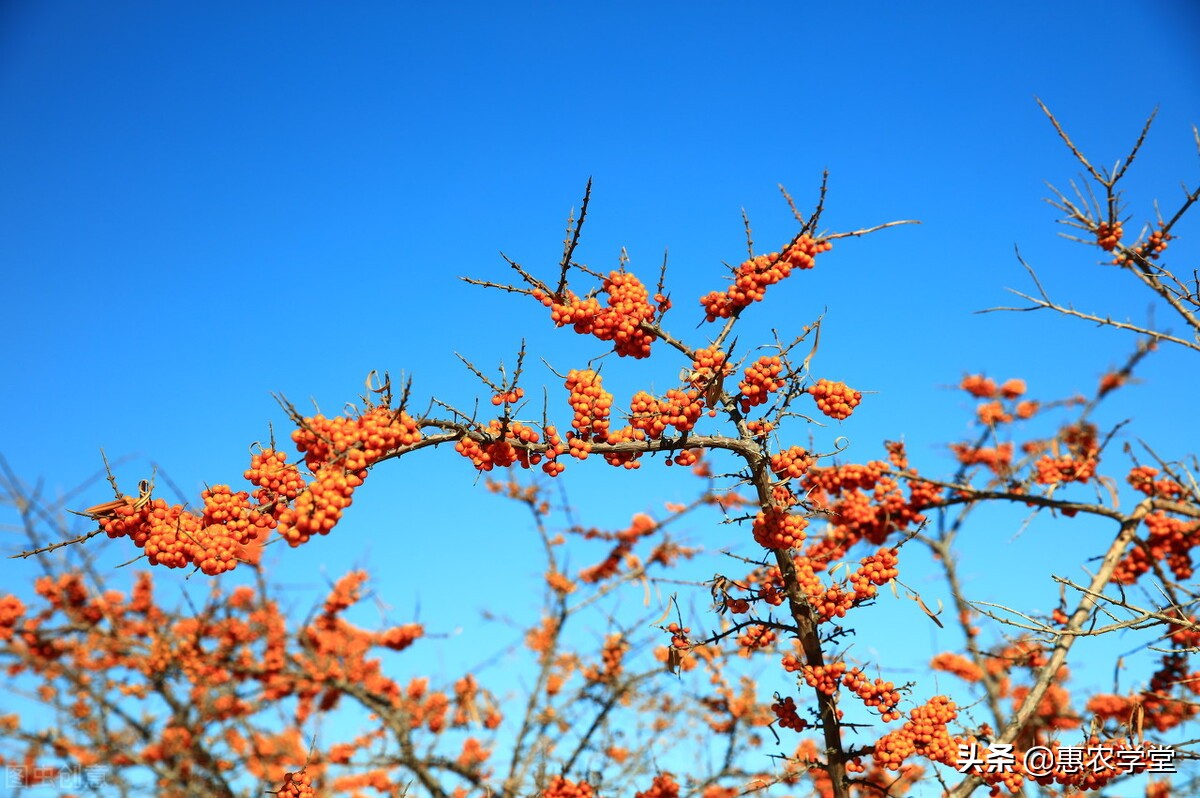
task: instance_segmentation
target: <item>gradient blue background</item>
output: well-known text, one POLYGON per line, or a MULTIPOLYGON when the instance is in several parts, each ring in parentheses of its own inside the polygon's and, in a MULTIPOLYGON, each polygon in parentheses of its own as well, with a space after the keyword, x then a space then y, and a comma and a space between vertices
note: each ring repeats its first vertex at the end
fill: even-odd
MULTIPOLYGON (((96 474, 105 447, 129 491, 156 464, 192 498, 206 484, 240 480, 250 443, 289 429, 270 392, 332 412, 357 397, 369 369, 412 373, 418 409, 433 395, 462 407, 484 392, 453 355, 458 351, 486 371, 529 341, 528 393, 564 394, 539 357, 562 373, 603 352, 603 345, 554 329, 531 302, 462 284, 459 275, 509 281, 500 250, 542 275, 554 274, 566 217, 591 175, 596 187, 579 257, 596 269, 616 268, 622 246, 649 282, 668 248, 674 332, 700 342, 698 295, 725 286, 723 265, 745 257, 740 209, 750 214, 759 250, 778 248, 795 230, 775 184, 783 182, 807 210, 824 169, 830 170, 826 228, 844 231, 902 218, 923 223, 837 244, 812 273, 798 274, 747 315, 741 347, 764 342, 772 325, 786 337, 826 311, 816 373, 870 392, 852 420, 812 432, 825 450, 844 434, 860 459, 880 457, 882 439, 905 437, 917 465, 944 474, 952 464, 938 444, 972 434, 972 403, 949 387, 967 372, 1024 377, 1039 398, 1085 391, 1133 345, 1130 338, 1045 314, 972 314, 1032 287, 1013 254, 1017 244, 1054 296, 1084 309, 1144 322, 1148 301, 1091 251, 1060 239, 1043 180, 1063 186, 1080 171, 1033 100, 1041 96, 1094 161, 1107 166, 1125 154, 1152 108, 1162 109, 1128 181, 1131 235, 1150 217, 1156 197, 1171 211, 1199 170, 1191 125, 1200 121, 1200 12, 1193 2, 936 3, 754 4, 315 4, 8 2, 0 6, 0 235, 6 387, 0 394, 0 450, 15 471, 53 497, 96 474)), ((523 511, 482 491, 470 466, 451 451, 429 452, 377 469, 332 537, 267 557, 303 608, 349 567, 369 564, 396 623, 419 617, 435 632, 467 631, 423 650, 413 672, 475 663, 515 633, 478 625, 481 606, 526 620, 541 597, 539 544, 523 511)), ((1013 543, 1019 512, 972 527, 962 541, 970 595, 1049 611, 1057 594, 1048 574, 1082 575, 1078 563, 1101 550, 1114 531, 1094 522, 1037 526, 1013 543)), ((1123 437, 1157 442, 1168 459, 1195 452, 1195 359, 1167 349, 1101 415, 1102 425, 1134 417, 1123 437)), ((594 463, 569 467, 564 484, 586 522, 612 525, 690 494, 690 483, 654 462, 631 474, 594 463)), ((858 657, 913 667, 958 642, 953 629, 940 633, 907 601, 863 615, 858 657)), ((603 371, 621 406, 635 389, 671 387, 682 363, 629 363, 608 357, 603 371)), ((690 540, 752 553, 743 533, 696 519, 690 540)), ((37 566, 6 559, 0 581, 23 592, 37 566)), ((1109 684, 1112 672, 1083 658, 1071 664, 1088 683, 1109 684)), ((1197 261, 1193 233, 1171 246, 1183 272, 1197 261)), ((914 562, 910 583, 935 599, 941 587, 914 562)), ((95 481, 67 506, 84 507, 111 495, 95 481)), ((126 561, 132 550, 113 546, 98 555, 104 566, 126 561)), ((24 541, 13 532, 0 543, 15 552, 24 541)), ((798 424, 791 442, 806 443, 811 430, 798 424)))

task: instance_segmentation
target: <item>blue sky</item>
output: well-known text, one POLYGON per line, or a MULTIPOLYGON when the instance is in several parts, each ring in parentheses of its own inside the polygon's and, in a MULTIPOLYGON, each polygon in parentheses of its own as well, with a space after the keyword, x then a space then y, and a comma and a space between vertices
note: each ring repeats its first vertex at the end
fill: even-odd
MULTIPOLYGON (((972 314, 1012 300, 1005 287, 1030 288, 1012 248, 1017 244, 1052 293, 1083 308, 1144 321, 1147 303, 1088 251, 1059 239, 1043 180, 1064 186, 1079 170, 1033 101, 1039 95, 1098 164, 1123 157, 1149 111, 1161 106, 1154 130, 1127 183, 1135 231, 1160 199, 1170 209, 1198 170, 1191 125, 1200 121, 1200 13, 1191 2, 817 5, 619 4, 210 4, 6 2, 0 10, 0 150, 8 155, 0 188, 6 388, 0 395, 0 450, 16 472, 52 491, 71 489, 100 468, 99 450, 130 459, 118 472, 130 490, 156 463, 188 493, 241 477, 249 444, 287 426, 270 392, 332 411, 357 397, 369 369, 412 373, 415 396, 466 405, 482 391, 453 355, 458 351, 484 369, 513 358, 522 338, 559 371, 581 366, 602 348, 551 326, 533 304, 463 284, 457 276, 508 280, 500 251, 545 275, 559 258, 564 221, 591 175, 596 187, 579 257, 596 269, 615 269, 622 246, 649 279, 668 249, 678 334, 695 336, 699 295, 724 285, 724 266, 744 257, 741 208, 750 215, 760 250, 776 248, 794 233, 778 182, 810 207, 823 169, 831 172, 825 224, 846 231, 900 218, 922 223, 839 244, 812 271, 776 288, 742 333, 747 345, 775 325, 784 336, 826 312, 815 372, 871 392, 852 419, 817 436, 847 435, 862 458, 879 457, 881 439, 904 436, 917 463, 935 472, 948 466, 937 444, 968 433, 972 405, 946 387, 969 371, 1024 378, 1040 397, 1088 389, 1133 343, 1119 335, 1039 314, 972 314)), ((422 620, 446 630, 471 626, 488 598, 466 589, 451 603, 436 600, 449 536, 475 556, 454 558, 464 583, 531 600, 528 580, 542 569, 525 516, 476 487, 473 471, 452 452, 427 452, 374 473, 335 535, 278 556, 282 580, 313 592, 354 564, 371 563, 399 622, 421 596, 422 620)), ((1147 363, 1144 379, 1106 409, 1108 423, 1135 417, 1135 433, 1177 458, 1200 447, 1186 419, 1198 381, 1183 355, 1165 351, 1147 363)), ((567 488, 583 516, 602 525, 689 493, 656 464, 630 476, 591 463, 567 470, 567 488)), ((620 398, 651 383, 665 390, 681 365, 609 361, 604 372, 620 398)), ((1093 552, 1055 535, 1028 545, 1066 557, 1061 572, 1093 552)), ((1012 526, 981 532, 982 564, 1004 554, 1012 526)), ((730 528, 696 524, 695 540, 725 546, 730 528)), ((1012 584, 978 564, 980 598, 1012 584)), ((3 582, 20 585, 34 573, 31 564, 6 561, 3 582)), ((525 383, 562 390, 550 373, 536 366, 525 383)), ((105 500, 107 487, 95 483, 72 507, 105 500)), ((1172 245, 1178 263, 1196 262, 1192 241, 1172 245)), ((124 562, 128 552, 112 548, 102 561, 124 562)))

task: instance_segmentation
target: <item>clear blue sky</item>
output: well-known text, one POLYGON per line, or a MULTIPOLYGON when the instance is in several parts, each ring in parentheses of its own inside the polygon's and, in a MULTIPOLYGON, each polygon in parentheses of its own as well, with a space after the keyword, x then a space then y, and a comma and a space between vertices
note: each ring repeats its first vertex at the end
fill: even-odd
MULTIPOLYGON (((837 231, 914 217, 923 223, 840 244, 814 270, 778 287, 745 327, 743 345, 774 324, 785 336, 828 309, 815 372, 872 392, 851 420, 818 436, 848 435, 861 458, 879 457, 881 439, 905 436, 918 463, 936 472, 948 466, 936 444, 967 433, 971 404, 946 388, 968 371, 1025 378, 1038 396, 1086 390, 1133 342, 1108 332, 1038 314, 973 315, 972 311, 1012 301, 1004 288, 1030 286, 1012 251, 1016 243, 1053 293, 1081 308, 1144 320, 1146 303, 1085 249, 1059 240, 1042 181, 1064 185, 1079 171, 1033 101, 1039 95, 1100 165, 1124 155, 1149 111, 1161 105, 1157 124, 1128 182, 1135 231, 1158 198, 1173 208, 1181 180, 1197 182, 1192 124, 1200 122, 1200 10, 1191 2, 754 4, 316 4, 11 2, 0 5, 0 229, 6 386, 0 393, 0 450, 18 473, 52 491, 72 488, 100 468, 99 449, 133 459, 118 471, 130 491, 155 462, 193 497, 204 484, 239 480, 249 444, 287 426, 270 392, 334 411, 357 396, 370 368, 414 374, 414 395, 465 404, 482 391, 453 355, 457 350, 484 369, 513 356, 522 337, 558 370, 582 366, 601 346, 553 328, 531 303, 462 284, 459 275, 508 280, 499 251, 548 274, 560 255, 563 224, 591 175, 596 187, 579 257, 596 269, 615 268, 622 245, 649 278, 669 248, 677 333, 697 336, 698 295, 724 285, 724 266, 744 256, 740 208, 750 215, 759 249, 776 248, 794 233, 778 182, 809 207, 824 168, 831 172, 825 224, 837 231)), ((374 473, 336 534, 278 558, 284 581, 321 590, 325 577, 370 560, 397 621, 408 620, 418 595, 425 623, 446 631, 476 623, 476 609, 503 594, 527 610, 529 577, 542 569, 525 517, 476 487, 470 466, 451 452, 427 452, 374 473), (472 588, 446 606, 435 596, 443 577, 427 564, 454 562, 472 588), (468 556, 447 553, 447 537, 460 541, 468 556)), ((1103 419, 1136 418, 1133 434, 1161 443, 1168 458, 1194 452, 1195 361, 1164 351, 1103 419)), ((566 485, 584 517, 606 524, 688 493, 655 463, 630 477, 591 463, 568 469, 566 485)), ((668 387, 680 366, 609 362, 604 369, 622 402, 638 387, 668 387)), ((21 585, 35 572, 29 563, 5 562, 1 582, 21 585)), ((727 545, 730 527, 695 526, 696 541, 727 545)), ((1004 588, 976 561, 981 599, 1004 588)), ((533 359, 526 386, 558 382, 533 359)), ((1172 246, 1178 263, 1196 263, 1194 242, 1172 246)), ((1094 550, 1063 549, 1060 573, 1094 550)), ((97 483, 73 507, 108 498, 97 483)), ((113 566, 129 557, 124 547, 101 557, 113 566)), ((1006 542, 1013 529, 980 532, 1006 542)))

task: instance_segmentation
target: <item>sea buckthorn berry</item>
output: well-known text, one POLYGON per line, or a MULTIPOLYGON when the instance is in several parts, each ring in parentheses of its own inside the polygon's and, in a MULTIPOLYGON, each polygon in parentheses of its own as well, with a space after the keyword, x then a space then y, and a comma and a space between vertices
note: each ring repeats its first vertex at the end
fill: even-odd
POLYGON ((804 665, 801 669, 801 674, 807 684, 822 693, 832 696, 837 692, 838 684, 847 665, 843 662, 836 662, 826 666, 818 666, 804 665))
POLYGON ((740 648, 739 655, 745 657, 749 656, 754 649, 764 649, 769 647, 776 641, 776 632, 764 626, 746 626, 737 639, 740 648))
POLYGON ((591 442, 578 436, 572 432, 568 432, 568 451, 571 456, 577 459, 582 460, 586 459, 590 453, 592 448, 591 442))
POLYGON ((295 466, 288 463, 285 454, 271 449, 265 449, 252 455, 250 468, 244 472, 244 478, 258 488, 254 495, 255 499, 261 504, 266 504, 274 501, 294 499, 304 489, 304 480, 295 466))
POLYGON ((519 401, 524 395, 524 389, 519 387, 507 391, 503 391, 493 395, 491 401, 493 405, 497 406, 508 403, 514 403, 519 401))
POLYGON ((1127 480, 1133 488, 1150 496, 1167 499, 1178 499, 1184 492, 1184 488, 1178 482, 1169 478, 1155 479, 1160 470, 1149 466, 1138 466, 1130 470, 1127 480))
POLYGON ((666 627, 666 631, 672 635, 672 646, 676 648, 683 649, 691 647, 691 643, 688 638, 690 631, 690 627, 684 627, 674 621, 666 627))
POLYGON ((607 438, 613 396, 602 388, 601 376, 592 370, 570 370, 565 384, 569 392, 569 402, 574 412, 572 425, 578 437, 585 441, 604 442, 607 438))
POLYGON ((820 411, 827 416, 838 420, 847 419, 862 400, 862 393, 851 389, 843 383, 821 379, 807 391, 814 397, 820 411))
POLYGON ((603 341, 612 342, 619 357, 647 358, 656 335, 642 325, 652 323, 658 310, 664 310, 669 303, 663 298, 655 297, 660 307, 650 304, 648 291, 636 276, 624 271, 613 271, 603 280, 601 293, 608 295, 606 308, 594 297, 579 298, 567 289, 553 298, 538 288, 531 292, 535 299, 551 309, 551 320, 559 327, 571 325, 578 334, 589 334, 603 341))
POLYGON ((370 467, 388 454, 416 443, 422 438, 417 422, 406 413, 382 406, 375 406, 359 416, 342 416, 330 419, 320 414, 302 419, 300 428, 293 432, 292 436, 308 467, 314 473, 327 464, 337 463, 352 471, 370 467))
POLYGON ((980 423, 986 426, 993 426, 1011 422, 1013 418, 1012 414, 1008 413, 1000 401, 993 401, 980 405, 977 409, 977 416, 980 423))
POLYGON ((687 467, 696 465, 700 460, 701 454, 701 450, 697 449, 685 449, 672 458, 667 458, 666 462, 668 465, 673 464, 679 465, 687 467))
POLYGON ((1097 460, 1093 457, 1080 460, 1070 456, 1055 458, 1044 454, 1034 465, 1036 471, 1035 480, 1038 484, 1050 485, 1075 481, 1085 483, 1094 478, 1097 465, 1097 460))
POLYGON ((302 770, 298 772, 285 772, 284 782, 278 791, 267 791, 279 798, 315 798, 316 794, 311 777, 302 770))
POLYGON ((1008 399, 1015 399, 1022 395, 1026 392, 1027 388, 1025 381, 1017 378, 1012 378, 1003 383, 1000 387, 1000 393, 1003 398, 1008 399))
POLYGON ((960 387, 976 398, 985 399, 990 399, 995 397, 997 393, 997 387, 995 381, 980 375, 967 375, 960 384, 960 387))
POLYGON ((779 726, 797 731, 802 731, 808 726, 807 721, 799 717, 794 697, 778 698, 770 707, 777 717, 779 726))
POLYGON ((516 421, 503 421, 493 418, 486 427, 477 431, 484 436, 482 442, 470 437, 463 437, 455 444, 455 450, 472 461, 478 471, 489 471, 496 467, 507 467, 515 465, 527 469, 541 462, 541 455, 531 450, 530 445, 540 442, 540 436, 533 428, 516 421))
POLYGON ((893 548, 881 548, 873 555, 863 558, 860 566, 849 579, 850 584, 854 587, 856 600, 862 600, 872 597, 876 594, 876 587, 884 585, 898 576, 898 551, 893 548))
POLYGON ((951 652, 944 652, 934 656, 930 663, 930 667, 934 670, 949 673, 969 683, 974 683, 983 679, 984 671, 977 665, 969 659, 959 654, 951 652))
POLYGON ((739 405, 742 413, 748 413, 752 407, 764 404, 768 401, 770 394, 782 388, 787 381, 779 377, 784 367, 780 356, 762 356, 747 368, 739 385, 740 396, 739 405))
POLYGON ((663 773, 656 776, 649 790, 638 792, 635 794, 635 798, 679 798, 680 792, 680 787, 671 774, 667 773, 663 773))
POLYGON ((1106 251, 1112 251, 1119 243, 1123 235, 1123 229, 1120 221, 1117 221, 1110 225, 1108 222, 1101 222, 1096 225, 1095 233, 1097 244, 1101 248, 1106 251))
POLYGON ((1103 396, 1121 387, 1127 383, 1128 379, 1127 375, 1117 372, 1110 372, 1103 375, 1100 381, 1098 389, 1098 395, 1103 396))
POLYGON ((631 427, 643 431, 652 441, 660 438, 669 426, 682 433, 692 430, 703 412, 703 403, 698 390, 687 390, 672 389, 667 391, 665 398, 659 399, 644 391, 637 392, 631 401, 630 418, 631 427))
POLYGON ((774 429, 774 425, 772 422, 759 420, 746 421, 746 429, 751 435, 760 440, 765 440, 774 429))
MULTIPOLYGON (((604 454, 605 461, 614 466, 621 466, 627 469, 636 469, 640 467, 641 452, 609 452, 604 454)), ((646 433, 642 430, 631 427, 626 427, 609 434, 606 443, 617 444, 632 441, 645 441, 646 433)))
POLYGON ((573 782, 562 776, 556 776, 550 782, 539 798, 595 798, 595 793, 591 785, 586 782, 573 782))
POLYGON ((424 626, 414 623, 401 626, 394 627, 379 634, 377 639, 380 644, 392 650, 400 651, 409 647, 418 639, 424 635, 424 626))
POLYGON ((800 479, 815 462, 816 458, 801 447, 793 446, 788 449, 771 456, 771 469, 779 477, 786 477, 794 479, 800 479))
POLYGON ((896 709, 901 699, 901 695, 895 688, 893 683, 876 678, 873 682, 866 677, 860 669, 854 669, 843 675, 842 684, 853 692, 863 701, 864 705, 876 709, 881 715, 884 722, 888 722, 899 719, 901 715, 896 709))
POLYGON ((794 268, 807 269, 813 268, 815 255, 832 249, 832 242, 813 239, 806 234, 799 237, 781 253, 771 253, 750 258, 735 269, 732 284, 725 292, 713 291, 701 298, 700 303, 705 309, 707 322, 711 322, 719 318, 730 318, 754 302, 762 300, 768 287, 786 278, 794 268))
POLYGON ((765 548, 785 550, 799 546, 804 540, 806 536, 805 530, 809 521, 802 516, 793 514, 781 509, 769 508, 758 513, 753 522, 753 534, 756 541, 765 548))

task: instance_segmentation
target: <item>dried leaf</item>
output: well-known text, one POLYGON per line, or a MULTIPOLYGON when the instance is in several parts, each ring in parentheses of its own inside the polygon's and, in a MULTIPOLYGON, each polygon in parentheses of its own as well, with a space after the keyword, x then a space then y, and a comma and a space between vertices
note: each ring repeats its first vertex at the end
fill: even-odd
POLYGON ((669 617, 672 605, 674 604, 676 594, 672 594, 663 614, 656 620, 649 625, 658 627, 669 617))
MULTIPOLYGON (((937 617, 937 613, 935 613, 928 608, 919 595, 914 594, 911 597, 919 606, 926 615, 940 628, 944 628, 943 624, 937 617)), ((942 610, 940 599, 938 612, 942 610)))
POLYGON ((669 646, 668 649, 667 661, 665 666, 668 672, 678 675, 680 670, 683 659, 683 652, 679 649, 673 646, 669 646))

